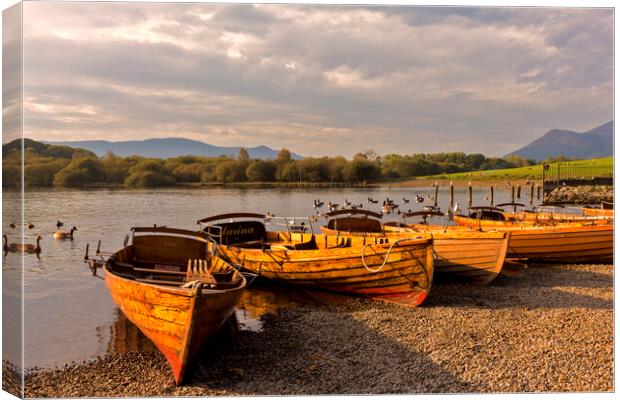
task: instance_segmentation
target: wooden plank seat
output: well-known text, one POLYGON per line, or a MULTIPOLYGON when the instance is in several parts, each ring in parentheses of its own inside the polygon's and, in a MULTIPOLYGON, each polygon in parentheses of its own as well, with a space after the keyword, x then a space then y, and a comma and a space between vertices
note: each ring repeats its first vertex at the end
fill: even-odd
POLYGON ((162 270, 149 268, 145 268, 133 267, 134 271, 147 273, 156 274, 175 275, 180 276, 184 276, 187 274, 183 271, 184 272, 178 271, 174 271, 162 270))
POLYGON ((264 242, 264 240, 254 240, 252 241, 232 243, 228 245, 242 248, 255 249, 268 249, 270 248, 270 244, 264 242))
POLYGON ((167 280, 159 279, 139 278, 135 278, 136 281, 146 283, 165 285, 170 286, 174 286, 178 287, 181 284, 185 282, 185 280, 167 280))

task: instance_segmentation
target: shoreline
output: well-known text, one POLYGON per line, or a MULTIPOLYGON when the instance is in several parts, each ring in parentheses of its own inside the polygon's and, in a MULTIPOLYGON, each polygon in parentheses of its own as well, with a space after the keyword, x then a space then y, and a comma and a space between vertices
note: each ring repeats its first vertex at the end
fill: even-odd
POLYGON ((334 301, 316 302, 284 308, 263 315, 261 331, 225 329, 213 338, 194 363, 183 386, 174 386, 171 373, 162 355, 157 352, 138 352, 109 354, 96 360, 49 370, 32 369, 26 372, 26 397, 217 396, 349 394, 539 392, 608 392, 614 390, 613 369, 613 265, 533 265, 524 269, 507 268, 493 284, 481 287, 449 282, 437 282, 424 305, 414 308, 340 295, 334 301))
MULTIPOLYGON (((441 178, 434 179, 428 178, 420 178, 418 179, 367 182, 362 184, 347 184, 343 182, 301 182, 301 184, 297 182, 247 182, 225 183, 182 183, 165 186, 141 187, 130 187, 118 184, 93 184, 81 186, 36 186, 26 187, 24 191, 35 190, 97 190, 101 189, 122 190, 169 189, 186 189, 225 188, 270 189, 317 189, 332 188, 369 189, 391 187, 397 188, 404 187, 431 187, 436 183, 441 187, 449 187, 451 181, 454 187, 467 187, 470 182, 472 187, 488 187, 492 185, 496 187, 505 187, 507 180, 452 180, 441 178)), ((514 186, 519 185, 525 188, 530 180, 520 179, 509 182, 514 186)), ((19 189, 12 187, 3 187, 4 191, 16 191, 19 189)), ((536 185, 540 184, 539 180, 535 180, 536 185)))
MULTIPOLYGON (((507 182, 514 186, 520 185, 523 189, 528 186, 528 182, 531 182, 532 180, 522 179, 508 180, 498 180, 494 179, 488 180, 469 180, 463 179, 457 180, 453 180, 442 178, 432 179, 434 178, 422 178, 418 179, 385 183, 381 186, 402 187, 423 187, 434 186, 436 182, 441 187, 449 187, 452 181, 454 187, 462 188, 463 187, 468 187, 471 182, 471 187, 490 187, 491 185, 497 188, 506 186, 507 182)), ((539 185, 543 183, 539 180, 534 180, 535 184, 539 185)))

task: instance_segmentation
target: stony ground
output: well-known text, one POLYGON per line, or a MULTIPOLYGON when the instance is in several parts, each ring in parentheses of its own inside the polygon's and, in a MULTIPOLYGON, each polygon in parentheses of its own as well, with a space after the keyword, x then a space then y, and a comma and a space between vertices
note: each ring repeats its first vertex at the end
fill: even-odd
POLYGON ((575 204, 599 204, 603 201, 608 202, 613 202, 614 189, 612 185, 583 185, 574 187, 566 186, 562 186, 555 189, 546 195, 545 202, 561 202, 575 204))
POLYGON ((4 359, 2 362, 2 390, 12 394, 17 397, 22 397, 21 388, 21 377, 19 374, 18 369, 14 365, 4 359))
POLYGON ((111 355, 93 362, 75 365, 52 371, 30 370, 26 376, 26 397, 34 397, 263 395, 417 393, 613 391, 613 265, 548 266, 531 266, 524 270, 510 269, 490 286, 484 287, 444 283, 435 285, 424 306, 413 309, 391 304, 343 296, 340 301, 289 308, 264 316, 264 328, 261 332, 239 331, 230 336, 231 329, 215 338, 195 364, 185 386, 175 387, 165 360, 159 353, 131 353, 111 355))

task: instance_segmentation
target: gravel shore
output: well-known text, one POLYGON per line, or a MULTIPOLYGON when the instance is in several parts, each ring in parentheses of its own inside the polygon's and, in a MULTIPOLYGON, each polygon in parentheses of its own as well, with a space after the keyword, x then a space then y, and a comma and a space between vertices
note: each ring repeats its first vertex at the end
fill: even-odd
POLYGON ((449 283, 436 283, 423 307, 413 308, 340 295, 339 300, 287 307, 263 316, 263 330, 257 331, 226 329, 214 339, 194 364, 185 385, 176 388, 165 360, 158 352, 138 352, 110 355, 91 362, 67 366, 61 369, 27 371, 25 394, 30 397, 167 396, 359 394, 425 393, 613 391, 613 265, 533 265, 523 270, 509 269, 490 286, 482 287, 449 283))

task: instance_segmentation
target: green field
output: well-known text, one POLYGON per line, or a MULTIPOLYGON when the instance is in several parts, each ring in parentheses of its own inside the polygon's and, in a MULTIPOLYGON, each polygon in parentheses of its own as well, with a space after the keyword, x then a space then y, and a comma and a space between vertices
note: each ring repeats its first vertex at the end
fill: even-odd
MULTIPOLYGON (((459 180, 477 181, 486 180, 526 180, 530 179, 537 180, 542 178, 542 164, 532 166, 516 168, 491 170, 477 171, 448 174, 443 174, 424 177, 423 179, 442 179, 458 181, 459 180)), ((559 163, 562 166, 591 166, 607 170, 613 170, 613 157, 600 158, 587 160, 580 160, 564 162, 559 163)), ((550 170, 553 171, 557 168, 557 163, 550 163, 550 170)))

